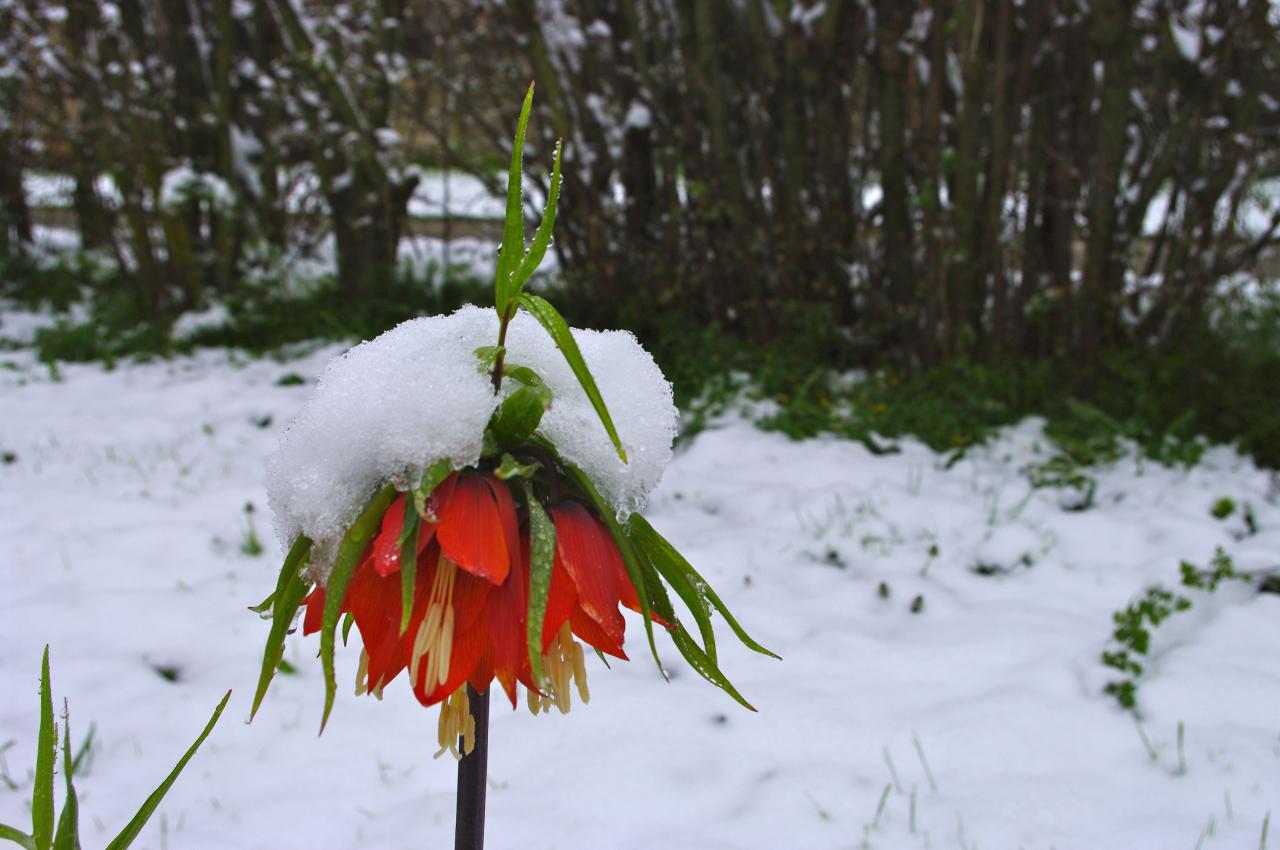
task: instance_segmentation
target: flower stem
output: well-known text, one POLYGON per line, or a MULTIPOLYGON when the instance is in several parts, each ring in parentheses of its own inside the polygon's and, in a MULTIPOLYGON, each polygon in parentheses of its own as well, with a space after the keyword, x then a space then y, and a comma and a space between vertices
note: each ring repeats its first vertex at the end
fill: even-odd
POLYGON ((514 309, 501 315, 498 340, 497 344, 498 348, 493 367, 492 380, 495 394, 499 393, 503 377, 505 358, 505 340, 509 323, 514 314, 514 309))
POLYGON ((455 829, 455 850, 483 850, 485 809, 487 782, 487 768, 489 697, 487 690, 483 695, 467 684, 469 709, 475 723, 474 748, 460 759, 458 767, 457 798, 455 829))

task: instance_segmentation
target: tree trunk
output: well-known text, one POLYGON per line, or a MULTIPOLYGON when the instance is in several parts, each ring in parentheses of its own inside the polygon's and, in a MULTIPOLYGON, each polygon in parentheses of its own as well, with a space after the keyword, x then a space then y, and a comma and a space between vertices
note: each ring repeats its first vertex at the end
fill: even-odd
POLYGON ((1126 142, 1133 62, 1127 35, 1132 11, 1127 0, 1099 0, 1093 7, 1092 45, 1103 70, 1099 85, 1096 145, 1093 152, 1089 193, 1088 234, 1080 306, 1080 354, 1085 364, 1093 364, 1112 326, 1119 319, 1116 315, 1118 290, 1122 269, 1116 261, 1117 239, 1117 200, 1126 142))

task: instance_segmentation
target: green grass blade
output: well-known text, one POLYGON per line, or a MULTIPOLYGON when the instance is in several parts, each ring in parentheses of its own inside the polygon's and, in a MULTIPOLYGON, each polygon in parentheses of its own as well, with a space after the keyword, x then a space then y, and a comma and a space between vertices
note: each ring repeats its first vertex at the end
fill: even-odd
POLYGON ((547 331, 567 361, 594 408, 622 461, 628 461, 615 427, 596 384, 564 319, 554 307, 544 299, 531 293, 521 293, 517 299, 518 305, 526 309, 547 331))
POLYGON ((131 845, 192 757, 208 736, 216 724, 227 704, 231 695, 229 690, 219 704, 201 733, 167 777, 147 799, 134 817, 108 846, 105 850, 123 850, 131 845))
POLYGON ((251 709, 250 720, 255 716, 265 696, 272 678, 283 656, 286 636, 296 613, 309 589, 308 583, 302 578, 301 568, 311 549, 311 541, 301 534, 291 548, 282 567, 272 605, 272 624, 264 650, 262 666, 251 709))
POLYGON ((418 543, 420 530, 420 516, 413 507, 411 497, 406 497, 403 528, 400 538, 401 609, 401 620, 399 630, 401 637, 406 632, 411 618, 415 591, 418 543))
POLYGON ((764 647, 748 635, 713 589, 682 555, 639 514, 632 516, 632 531, 638 531, 646 551, 660 551, 663 558, 686 575, 689 581, 705 595, 706 600, 715 610, 719 612, 734 633, 745 646, 761 654, 780 660, 780 656, 764 647))
POLYGON ((561 182, 561 163, 562 143, 557 141, 554 154, 553 169, 547 202, 540 222, 528 251, 524 256, 515 275, 513 295, 518 295, 525 284, 541 263, 551 242, 555 221, 561 182))
POLYGON ((529 482, 522 480, 526 497, 529 521, 530 547, 529 606, 527 620, 527 643, 534 681, 542 686, 545 680, 542 663, 542 638, 556 545, 555 526, 537 499, 529 482))
POLYGON ((0 839, 7 840, 17 844, 27 850, 35 850, 36 846, 33 838, 17 829, 4 824, 0 824, 0 839))
POLYGON ((40 721, 38 735, 38 746, 32 804, 32 836, 35 846, 41 850, 48 850, 52 843, 54 827, 54 769, 58 742, 54 725, 49 668, 49 648, 47 644, 43 654, 40 691, 40 721))
POLYGON ((356 519, 339 545, 337 556, 326 586, 326 595, 321 632, 321 645, 320 652, 326 692, 320 731, 322 733, 332 709, 336 690, 336 678, 334 666, 335 634, 345 594, 359 560, 396 493, 393 485, 387 485, 374 496, 362 514, 356 519))
POLYGON ((534 93, 534 84, 531 83, 523 103, 513 144, 512 157, 509 170, 503 239, 495 276, 495 305, 500 316, 504 316, 508 309, 510 300, 514 293, 513 276, 522 260, 525 252, 522 189, 522 166, 524 142, 534 93))
POLYGON ((63 760, 66 796, 58 821, 53 843, 53 850, 81 850, 78 832, 78 797, 73 784, 74 762, 70 745, 71 737, 69 718, 69 709, 64 702, 63 760))

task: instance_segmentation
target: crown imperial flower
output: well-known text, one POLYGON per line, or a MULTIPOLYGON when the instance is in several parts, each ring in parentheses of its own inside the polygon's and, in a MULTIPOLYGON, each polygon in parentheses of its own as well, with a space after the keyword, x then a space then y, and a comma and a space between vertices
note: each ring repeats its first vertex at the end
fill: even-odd
POLYGON ((640 614, 656 662, 655 623, 698 673, 750 708, 719 668, 710 614, 716 610, 748 648, 773 655, 749 637, 694 568, 637 511, 669 460, 676 419, 670 387, 648 353, 627 333, 571 330, 551 303, 523 289, 548 247, 559 187, 558 146, 546 211, 531 245, 524 245, 520 191, 520 160, 532 89, 522 112, 513 155, 504 241, 497 268, 494 312, 469 307, 447 316, 411 320, 331 362, 311 399, 286 432, 269 465, 268 489, 279 535, 290 546, 274 592, 255 610, 272 620, 253 709, 256 714, 282 655, 286 634, 301 608, 304 634, 318 633, 326 688, 322 728, 334 704, 337 633, 346 644, 353 625, 362 646, 354 690, 377 697, 402 674, 420 704, 440 707, 438 753, 468 754, 478 737, 467 691, 485 695, 495 679, 515 708, 522 685, 531 712, 569 711, 574 690, 583 703, 589 701, 584 643, 601 655, 626 660, 624 607, 640 614), (701 644, 685 629, 667 593, 675 591, 696 625, 701 644))

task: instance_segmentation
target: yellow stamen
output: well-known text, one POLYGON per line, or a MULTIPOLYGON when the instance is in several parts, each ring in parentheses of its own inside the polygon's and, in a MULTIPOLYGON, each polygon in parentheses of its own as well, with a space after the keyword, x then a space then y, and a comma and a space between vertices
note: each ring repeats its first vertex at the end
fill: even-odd
POLYGON ((533 691, 528 691, 527 704, 530 712, 534 715, 547 712, 552 704, 563 714, 570 711, 572 703, 570 685, 576 683, 578 694, 584 704, 590 701, 584 660, 585 654, 582 645, 573 638, 570 625, 566 622, 561 627, 549 645, 542 661, 546 675, 545 696, 533 691))
POLYGON ((451 659, 455 617, 452 601, 458 567, 448 558, 440 556, 429 598, 427 612, 416 634, 409 661, 410 675, 414 682, 418 681, 420 671, 424 673, 424 689, 429 692, 447 681, 451 659), (426 668, 421 668, 424 656, 426 660, 426 668))
POLYGON ((360 696, 366 692, 366 681, 369 658, 367 652, 362 649, 358 664, 355 686, 355 695, 360 696))
POLYGON ((473 750, 475 743, 475 721, 469 710, 469 703, 466 686, 463 686, 440 704, 440 717, 438 723, 438 741, 440 748, 433 757, 438 758, 448 751, 456 759, 460 759, 463 754, 468 754, 473 750), (461 744, 462 750, 458 752, 461 744))
POLYGON ((453 643, 452 639, 454 628, 454 607, 450 604, 446 609, 441 634, 446 637, 438 648, 438 673, 437 684, 442 685, 447 681, 450 664, 453 643))

